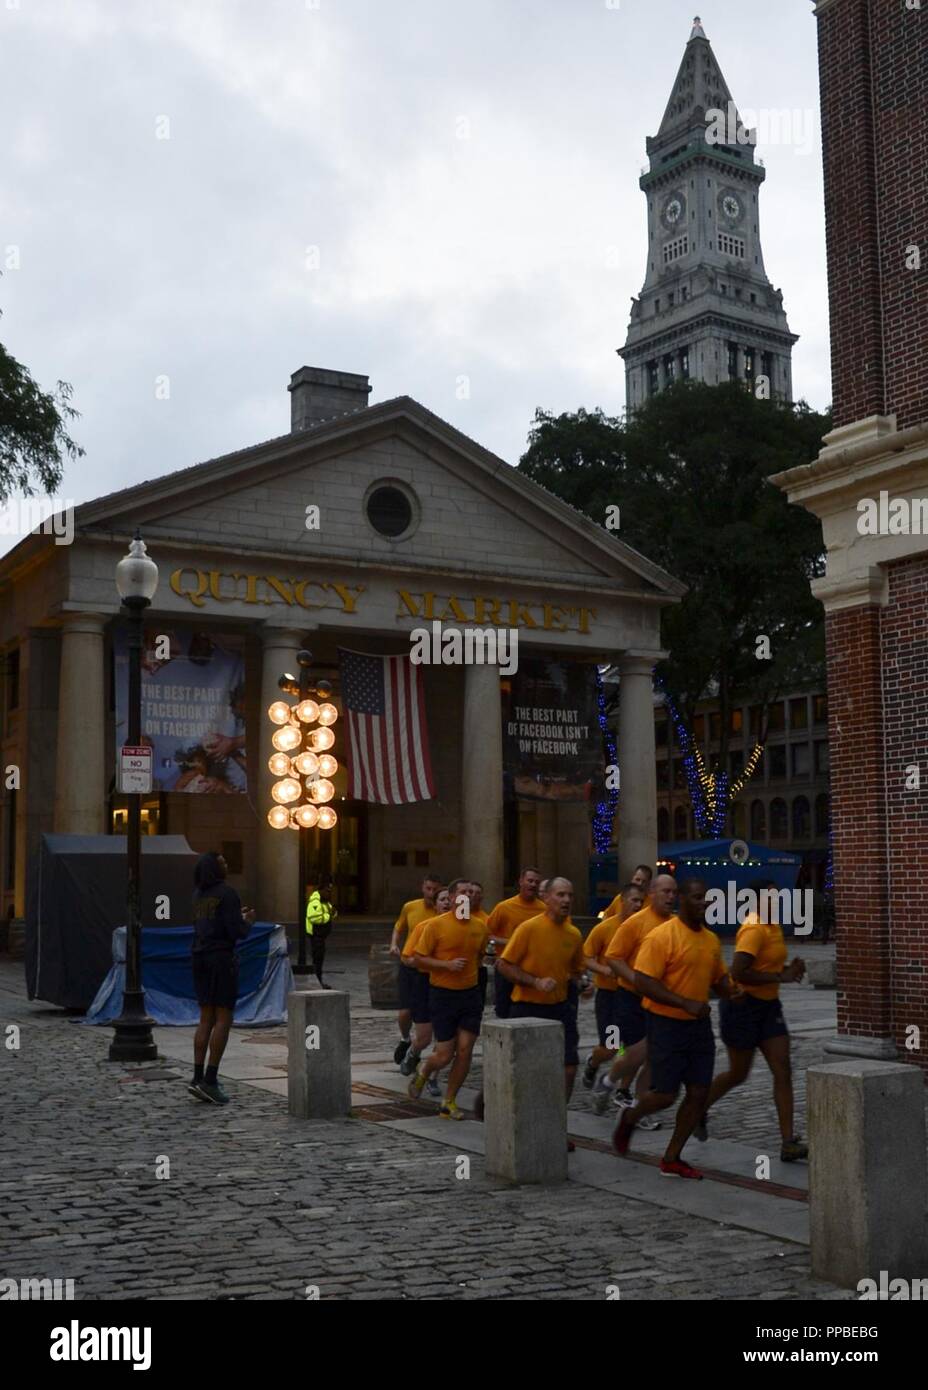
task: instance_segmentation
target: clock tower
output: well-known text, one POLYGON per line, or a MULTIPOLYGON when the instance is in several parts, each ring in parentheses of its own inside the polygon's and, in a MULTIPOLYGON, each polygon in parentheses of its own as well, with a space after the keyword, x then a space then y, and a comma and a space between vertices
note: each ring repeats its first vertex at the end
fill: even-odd
POLYGON ((774 289, 765 272, 759 229, 759 192, 767 172, 755 156, 756 133, 745 129, 701 23, 697 17, 658 133, 645 142, 650 164, 639 181, 648 203, 648 252, 646 277, 640 295, 633 301, 626 345, 618 350, 626 366, 626 402, 629 413, 674 380, 690 379, 712 384, 738 379, 757 391, 792 400, 791 351, 797 337, 789 331, 781 291, 774 289))

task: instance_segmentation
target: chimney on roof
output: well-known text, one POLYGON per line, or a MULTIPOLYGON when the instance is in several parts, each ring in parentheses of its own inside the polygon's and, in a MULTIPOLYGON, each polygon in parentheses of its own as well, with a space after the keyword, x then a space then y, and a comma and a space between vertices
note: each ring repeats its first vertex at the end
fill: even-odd
POLYGON ((291 432, 298 432, 322 422, 366 409, 371 388, 368 376, 304 366, 292 375, 288 389, 291 395, 291 432))

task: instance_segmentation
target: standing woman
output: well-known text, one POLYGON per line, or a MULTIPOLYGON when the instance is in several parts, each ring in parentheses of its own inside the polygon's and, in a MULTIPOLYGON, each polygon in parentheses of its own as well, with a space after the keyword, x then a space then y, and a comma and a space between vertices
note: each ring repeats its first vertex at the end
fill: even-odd
POLYGON ((730 978, 744 991, 738 998, 719 1000, 720 1033, 729 1055, 729 1069, 713 1079, 703 1120, 694 1132, 696 1139, 707 1139, 705 1114, 726 1092, 748 1079, 757 1049, 762 1053, 773 1076, 773 1090, 781 1134, 781 1161, 792 1162, 808 1158, 808 1148, 793 1131, 794 1109, 789 1036, 779 997, 779 985, 803 980, 806 965, 798 955, 787 965, 787 949, 780 924, 763 920, 774 914, 764 909, 777 900, 777 887, 769 880, 752 885, 758 897, 759 915, 751 914, 738 930, 730 978))

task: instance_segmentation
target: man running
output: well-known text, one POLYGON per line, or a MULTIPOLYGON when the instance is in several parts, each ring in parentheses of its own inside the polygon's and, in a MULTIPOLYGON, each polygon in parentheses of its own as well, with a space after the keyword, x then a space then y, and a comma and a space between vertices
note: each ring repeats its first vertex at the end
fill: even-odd
MULTIPOLYGON (((604 962, 615 974, 619 988, 613 1006, 615 1021, 620 1031, 620 1040, 623 1050, 616 1058, 609 1073, 597 1082, 591 1101, 593 1112, 603 1116, 611 1097, 619 1106, 630 1106, 633 1102, 630 1087, 638 1070, 647 1066, 647 1016, 635 984, 635 961, 642 944, 651 932, 672 916, 677 890, 676 882, 671 875, 658 875, 653 884, 650 904, 617 925, 605 953, 604 962)), ((643 1070, 637 1093, 644 1094, 649 1088, 649 1076, 643 1070)), ((643 1128, 657 1128, 660 1122, 646 1120, 643 1128)))
MULTIPOLYGON (((498 903, 490 914, 488 921, 489 935, 497 955, 505 946, 518 926, 545 911, 545 902, 538 897, 541 875, 535 867, 524 867, 519 876, 517 894, 498 903)), ((497 967, 494 982, 495 1012, 498 1018, 510 1017, 512 987, 510 981, 497 967)))
MULTIPOLYGON (((471 917, 475 920, 481 921, 488 928, 489 917, 482 905, 484 892, 483 885, 476 881, 472 881, 471 885, 474 890, 471 903, 471 917)), ((487 964, 482 959, 478 973, 478 987, 480 988, 482 1005, 485 1009, 489 973, 487 964)))
POLYGON ((200 1021, 194 1037, 194 1077, 187 1090, 198 1100, 223 1105, 230 1099, 218 1084, 218 1068, 227 1043, 238 992, 238 961, 235 951, 236 943, 246 935, 255 919, 254 909, 243 910, 238 894, 226 882, 227 862, 221 854, 209 852, 200 857, 194 871, 195 892, 193 905, 194 939, 192 947, 193 979, 200 1010, 200 1021), (205 1066, 208 1048, 210 1065, 205 1066))
MULTIPOLYGON (((619 1033, 620 1027, 616 1012, 616 995, 619 989, 619 980, 604 960, 605 952, 620 923, 620 917, 605 918, 594 927, 584 942, 584 956, 608 967, 608 975, 595 974, 595 1012, 599 1041, 588 1057, 581 1078, 584 1089, 592 1089, 600 1066, 615 1056, 618 1047, 610 1039, 619 1033)), ((621 892, 622 909, 621 920, 639 912, 643 904, 643 894, 639 887, 630 883, 621 892)))
POLYGON ((451 910, 424 923, 416 945, 415 958, 417 965, 428 970, 430 983, 429 1002, 435 1046, 409 1084, 408 1093, 417 1100, 430 1077, 451 1063, 445 1098, 438 1113, 444 1118, 462 1121, 465 1117, 456 1102, 456 1097, 469 1072, 474 1046, 480 1031, 483 1007, 478 982, 478 971, 487 943, 487 927, 481 920, 471 918, 470 911, 474 890, 470 881, 458 879, 449 884, 452 901, 451 910))
MULTIPOLYGON (((510 1018, 529 1017, 549 1019, 562 1023, 564 1030, 565 1085, 569 1101, 579 1060, 578 1049, 579 1040, 576 1007, 569 999, 569 986, 573 981, 584 999, 592 997, 592 985, 584 971, 585 961, 582 935, 570 918, 574 890, 570 880, 554 876, 549 882, 543 913, 527 920, 515 929, 498 963, 498 968, 513 985, 510 1018)), ((589 968, 596 974, 604 973, 605 969, 592 960, 589 968)))
POLYGON ((421 883, 422 897, 404 903, 392 932, 389 952, 400 959, 398 978, 399 1005, 398 1022, 401 1038, 394 1051, 394 1062, 398 1065, 402 1062, 410 1046, 410 1032, 412 1021, 411 998, 414 982, 414 968, 402 964, 402 947, 414 927, 421 921, 436 916, 435 898, 442 885, 439 878, 429 872, 421 883))
POLYGON ((674 1130, 658 1170, 664 1176, 701 1180, 702 1174, 681 1159, 682 1149, 704 1113, 714 1070, 715 1046, 708 1000, 711 989, 723 999, 739 992, 727 975, 718 936, 705 926, 706 886, 700 879, 688 879, 680 888, 678 914, 651 931, 636 957, 635 983, 648 1013, 648 1053, 651 1070, 651 1089, 638 1099, 633 1108, 623 1111, 612 1138, 616 1154, 625 1157, 634 1129, 641 1117, 672 1106, 682 1083, 685 1096, 677 1112, 674 1130))
MULTIPOLYGON (((644 899, 642 906, 648 906, 651 900, 652 869, 647 865, 638 865, 635 870, 630 880, 630 884, 640 889, 644 899)), ((612 917, 622 917, 622 902, 624 889, 612 901, 601 915, 600 920, 612 917)))
MULTIPOLYGON (((403 966, 408 967, 412 973, 412 985, 410 993, 410 1010, 413 1028, 411 1045, 400 1063, 400 1073, 410 1077, 416 1070, 422 1055, 433 1039, 429 999, 429 980, 428 971, 418 969, 415 958, 417 943, 424 927, 431 918, 423 918, 407 935, 401 958, 403 966)), ((435 898, 436 916, 449 910, 452 899, 448 888, 442 887, 435 898)), ((436 1075, 430 1075, 426 1084, 426 1091, 431 1097, 440 1098, 439 1084, 436 1075)))
MULTIPOLYGON (((759 913, 750 915, 737 932, 731 977, 743 989, 743 996, 731 1001, 723 999, 719 1007, 721 1037, 728 1051, 730 1068, 712 1081, 706 1111, 731 1089, 747 1080, 757 1050, 761 1050, 773 1078, 773 1091, 781 1135, 781 1161, 792 1162, 808 1158, 808 1148, 793 1131, 794 1109, 789 1036, 779 997, 780 984, 800 982, 805 974, 805 964, 798 955, 787 965, 788 953, 781 925, 768 919, 779 914, 769 909, 779 901, 776 885, 770 880, 752 885, 758 895, 759 913)), ((707 1139, 705 1117, 695 1130, 696 1139, 707 1139)))

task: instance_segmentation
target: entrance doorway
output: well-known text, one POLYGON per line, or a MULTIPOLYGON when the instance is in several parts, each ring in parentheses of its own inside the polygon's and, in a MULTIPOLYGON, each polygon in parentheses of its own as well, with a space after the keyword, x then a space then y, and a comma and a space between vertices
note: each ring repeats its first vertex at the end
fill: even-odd
POLYGON ((334 884, 334 903, 341 914, 358 914, 367 911, 366 891, 367 877, 366 851, 367 845, 367 807, 365 803, 341 801, 334 804, 339 819, 333 831, 310 830, 307 835, 307 860, 310 872, 320 876, 330 875, 334 884))

